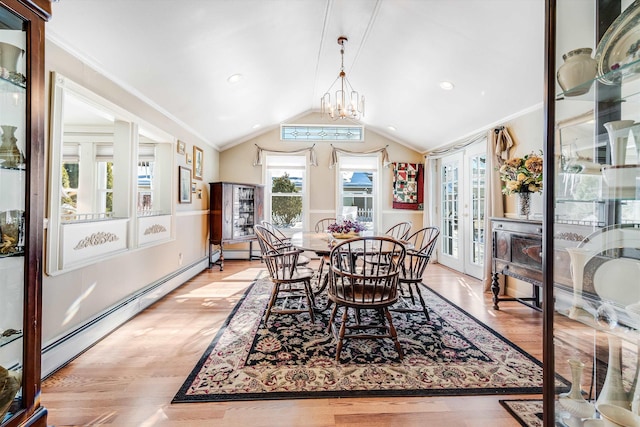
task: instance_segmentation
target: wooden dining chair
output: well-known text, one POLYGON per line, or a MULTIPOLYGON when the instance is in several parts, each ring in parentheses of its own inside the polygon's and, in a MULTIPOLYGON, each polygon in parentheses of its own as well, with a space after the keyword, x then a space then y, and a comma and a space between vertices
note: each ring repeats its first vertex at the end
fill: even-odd
MULTIPOLYGON (((329 225, 336 223, 336 218, 328 217, 329 218, 324 218, 316 222, 315 227, 315 232, 318 233, 327 232, 329 225)), ((318 283, 320 283, 323 279, 324 266, 328 263, 329 257, 326 255, 321 257, 320 264, 318 268, 318 283)))
POLYGON ((426 304, 420 289, 423 279, 424 272, 430 260, 438 238, 440 231, 438 227, 425 227, 414 233, 406 239, 408 244, 412 248, 407 250, 405 259, 400 269, 399 290, 401 300, 399 304, 392 308, 392 310, 402 312, 419 312, 420 310, 413 309, 402 303, 404 299, 410 299, 413 307, 415 304, 415 298, 417 295, 427 320, 430 320, 426 304))
POLYGON ((265 318, 265 324, 272 313, 283 314, 291 314, 308 312, 313 323, 315 321, 314 310, 315 301, 311 286, 311 280, 313 276, 313 270, 304 267, 299 269, 298 259, 303 250, 290 247, 276 247, 271 244, 272 240, 271 231, 260 225, 256 225, 254 229, 260 245, 262 258, 267 266, 273 286, 271 295, 266 309, 265 318))
POLYGON ((264 220, 263 220, 260 225, 261 225, 271 232, 273 234, 278 237, 278 239, 284 242, 290 242, 290 238, 288 237, 272 223, 268 221, 264 220))
MULTIPOLYGON (((389 228, 385 233, 385 235, 397 240, 404 241, 407 237, 412 225, 412 222, 400 222, 389 228)), ((367 262, 373 265, 385 265, 389 263, 388 257, 384 255, 380 256, 371 256, 367 258, 367 262)))
POLYGON ((405 240, 409 234, 410 230, 411 230, 412 224, 409 220, 405 222, 401 222, 396 224, 388 229, 385 234, 395 239, 400 240, 405 240))
POLYGON ((367 236, 346 240, 335 246, 330 253, 328 297, 335 304, 330 314, 328 327, 337 340, 336 361, 339 361, 345 339, 378 339, 389 338, 393 341, 400 359, 404 357, 389 309, 398 299, 398 283, 400 267, 403 263, 406 252, 404 245, 397 240, 384 236, 367 236), (387 265, 376 265, 372 270, 365 260, 370 256, 387 257, 392 261, 387 265), (344 309, 339 323, 335 320, 339 307, 344 309), (361 316, 363 310, 374 310, 374 316, 361 316))
MULTIPOLYGON (((289 248, 293 248, 290 238, 285 235, 271 223, 266 221, 262 221, 261 225, 267 232, 263 233, 264 238, 268 239, 271 246, 277 248, 282 249, 289 248)), ((310 262, 310 258, 304 255, 300 255, 298 258, 297 263, 298 266, 307 266, 310 262)))
POLYGON ((324 232, 328 230, 329 225, 336 223, 336 218, 323 218, 316 222, 315 227, 315 232, 319 233, 324 232))

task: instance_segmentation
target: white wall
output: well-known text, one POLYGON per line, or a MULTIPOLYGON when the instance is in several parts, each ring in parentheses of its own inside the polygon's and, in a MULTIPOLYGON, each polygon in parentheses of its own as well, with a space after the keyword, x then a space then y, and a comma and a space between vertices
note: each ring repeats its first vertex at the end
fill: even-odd
MULTIPOLYGON (((387 146, 390 162, 403 162, 420 163, 425 160, 422 154, 404 145, 400 144, 366 128, 363 142, 315 142, 318 166, 308 166, 310 201, 310 227, 321 218, 336 216, 336 170, 329 167, 332 143, 337 148, 358 152, 373 150, 387 146)), ((257 145, 265 149, 280 150, 294 150, 310 147, 314 142, 281 142, 280 137, 280 129, 276 128, 247 141, 220 152, 220 179, 225 181, 263 184, 262 166, 253 166, 257 145)), ((423 211, 400 210, 392 208, 393 167, 381 169, 382 231, 401 221, 412 221, 414 230, 422 227, 423 211)), ((288 124, 328 124, 319 113, 311 113, 288 124)))
MULTIPOLYGON (((128 302, 127 306, 142 309, 149 301, 149 292, 143 297, 144 292, 152 287, 166 292, 202 270, 208 264, 208 183, 218 179, 218 152, 175 122, 131 94, 52 43, 47 41, 45 64, 47 72, 55 71, 61 74, 181 140, 186 142, 186 152, 192 153, 194 144, 204 150, 204 176, 202 181, 197 181, 197 187, 202 190, 202 199, 194 195, 192 204, 178 204, 176 199, 175 239, 158 245, 134 250, 103 260, 89 266, 55 276, 44 275, 43 280, 43 367, 44 375, 65 361, 54 355, 72 336, 100 320, 111 324, 101 328, 101 334, 91 334, 91 340, 98 339, 111 328, 118 326, 107 317, 128 302)), ((74 344, 75 349, 64 349, 65 357, 72 357, 84 349, 78 346, 91 344, 86 340, 74 344)), ((179 165, 186 166, 186 157, 175 152, 175 175, 179 165)), ((49 156, 49 139, 47 135, 47 159, 49 156)), ((135 310, 128 309, 128 315, 135 315, 135 310)), ((50 100, 50 93, 47 93, 47 106, 50 100)))
MULTIPOLYGON (((539 153, 544 147, 544 111, 540 108, 505 123, 514 141, 515 145, 510 154, 513 157, 521 157, 532 152, 539 153)), ((531 296, 532 290, 532 285, 514 278, 507 277, 506 293, 511 296, 527 297, 531 296)), ((531 196, 532 203, 531 208, 532 219, 537 219, 542 220, 543 200, 542 193, 538 193, 531 196)), ((505 217, 517 217, 517 195, 503 196, 505 200, 505 217)))
MULTIPOLYGON (((513 139, 515 145, 511 151, 511 157, 521 157, 527 154, 534 153, 539 154, 544 146, 544 116, 542 108, 511 120, 505 124, 513 139)), ((543 199, 542 193, 536 193, 531 196, 532 205, 531 210, 532 218, 542 219, 543 199)), ((505 196, 505 216, 517 215, 517 195, 505 196)))

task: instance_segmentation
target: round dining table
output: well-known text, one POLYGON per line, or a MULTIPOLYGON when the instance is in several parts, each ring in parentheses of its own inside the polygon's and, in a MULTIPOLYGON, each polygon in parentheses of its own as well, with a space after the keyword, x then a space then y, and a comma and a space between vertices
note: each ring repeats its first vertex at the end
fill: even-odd
MULTIPOLYGON (((314 252, 321 258, 323 265, 328 263, 328 257, 333 247, 346 239, 335 239, 330 232, 303 231, 294 233, 290 239, 291 245, 295 247, 307 251, 314 252)), ((322 294, 325 290, 328 284, 329 277, 327 265, 325 271, 317 271, 317 281, 312 282, 313 291, 315 296, 322 294)), ((360 232, 360 236, 381 236, 390 237, 386 234, 367 230, 360 232)), ((316 304, 316 311, 325 311, 329 305, 329 299, 326 304, 320 305, 316 304)), ((406 249, 411 249, 412 245, 405 243, 406 249)))

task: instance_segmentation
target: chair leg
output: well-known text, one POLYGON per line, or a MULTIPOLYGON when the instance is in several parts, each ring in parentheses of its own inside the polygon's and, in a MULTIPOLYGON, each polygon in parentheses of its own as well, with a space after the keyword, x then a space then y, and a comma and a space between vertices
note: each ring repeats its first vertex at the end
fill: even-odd
POLYGON ((420 288, 420 284, 416 283, 412 284, 415 286, 418 297, 423 308, 423 310, 427 320, 429 321, 431 320, 422 294, 420 288))
POLYGON ((398 339, 396 330, 393 324, 392 317, 388 308, 389 307, 385 307, 384 310, 385 315, 389 324, 389 332, 394 343, 399 356, 400 360, 403 360, 403 352, 400 344, 398 339))
POLYGON ((412 304, 415 304, 415 299, 413 290, 412 285, 415 283, 408 283, 407 288, 408 288, 411 301, 412 304))
POLYGON ((330 333, 332 332, 332 325, 334 321, 336 313, 337 313, 338 306, 336 303, 332 309, 328 322, 327 332, 330 333))
POLYGON ((277 296, 279 292, 280 287, 279 284, 275 283, 272 292, 267 308, 265 318, 265 324, 266 324, 270 316, 273 307, 277 299, 277 296))
POLYGON ((318 283, 320 283, 322 279, 322 275, 324 267, 325 261, 325 257, 323 256, 321 256, 320 267, 319 265, 318 272, 318 283))
POLYGON ((314 309, 315 305, 315 301, 311 287, 311 283, 310 280, 308 280, 304 282, 306 301, 307 301, 308 311, 312 322, 315 322, 314 309))
POLYGON ((342 317, 342 321, 339 333, 337 346, 336 353, 336 361, 339 362, 340 360, 340 356, 343 345, 344 335, 345 335, 347 319, 348 315, 348 307, 345 307, 344 313, 343 313, 342 317))

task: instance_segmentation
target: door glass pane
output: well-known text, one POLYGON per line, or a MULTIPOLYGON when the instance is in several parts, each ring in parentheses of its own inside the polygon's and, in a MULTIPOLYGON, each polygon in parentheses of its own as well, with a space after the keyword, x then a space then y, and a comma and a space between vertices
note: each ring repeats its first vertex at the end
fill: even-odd
POLYGON ((233 213, 233 237, 235 238, 254 234, 253 228, 255 221, 255 190, 253 187, 233 186, 233 192, 234 206, 233 213))
POLYGON ((484 226, 485 187, 486 155, 473 156, 470 160, 471 168, 471 200, 472 208, 471 213, 472 217, 471 227, 472 225, 471 242, 472 251, 470 255, 472 264, 483 265, 484 259, 484 239, 485 231, 484 226))
POLYGON ((441 205, 442 216, 441 245, 442 253, 457 258, 458 256, 458 223, 459 219, 458 184, 458 162, 443 164, 442 168, 441 183, 442 204, 441 205))

